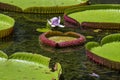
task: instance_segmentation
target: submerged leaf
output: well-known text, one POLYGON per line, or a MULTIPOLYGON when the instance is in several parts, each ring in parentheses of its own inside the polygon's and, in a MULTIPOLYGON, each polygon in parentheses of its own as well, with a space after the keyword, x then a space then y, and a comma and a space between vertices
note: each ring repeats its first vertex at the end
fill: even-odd
POLYGON ((95 32, 97 32, 95 33, 102 31, 101 29, 96 29, 92 31, 95 32))
POLYGON ((86 36, 86 38, 90 39, 91 38, 95 38, 92 36, 86 36))
POLYGON ((37 29, 36 30, 36 31, 41 32, 47 32, 52 30, 48 28, 39 28, 37 29))

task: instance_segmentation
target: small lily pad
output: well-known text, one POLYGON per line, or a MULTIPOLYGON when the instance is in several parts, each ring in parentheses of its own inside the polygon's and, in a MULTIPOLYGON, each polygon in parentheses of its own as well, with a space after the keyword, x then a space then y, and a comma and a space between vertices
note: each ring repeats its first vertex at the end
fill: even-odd
POLYGON ((80 34, 73 32, 69 32, 63 33, 59 31, 49 31, 51 32, 47 32, 40 35, 39 39, 41 43, 54 47, 66 47, 78 45, 84 44, 84 43, 86 40, 84 36, 80 34))

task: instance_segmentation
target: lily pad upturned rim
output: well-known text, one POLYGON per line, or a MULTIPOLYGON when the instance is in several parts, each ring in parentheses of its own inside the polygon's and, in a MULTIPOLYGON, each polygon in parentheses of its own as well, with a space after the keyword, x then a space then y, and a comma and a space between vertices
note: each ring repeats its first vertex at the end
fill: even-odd
POLYGON ((0 38, 7 36, 12 33, 15 22, 15 20, 13 18, 3 14, 0 14, 0 21, 6 23, 10 25, 6 26, 9 28, 5 28, 5 25, 4 28, 0 30, 0 38))
POLYGON ((52 47, 60 47, 58 48, 62 47, 60 48, 64 47, 68 47, 71 46, 80 45, 84 44, 84 43, 86 40, 84 36, 78 33, 72 32, 68 32, 64 33, 59 31, 50 31, 45 33, 44 33, 39 36, 39 39, 41 43, 52 47), (52 36, 63 36, 74 37, 77 39, 75 40, 70 41, 60 42, 58 43, 54 41, 47 39, 52 36))
MULTIPOLYGON (((85 5, 89 4, 89 1, 87 0, 85 0, 80 3, 66 6, 48 6, 50 7, 46 6, 47 7, 41 6, 33 6, 23 9, 19 7, 16 5, 9 4, 4 2, 0 2, 1 7, 0 8, 0 9, 5 10, 18 12, 29 13, 64 13, 64 10, 68 8, 75 7, 83 5, 85 5)), ((26 4, 27 4, 27 3, 26 2, 26 4)))
MULTIPOLYGON (((51 68, 49 68, 50 58, 43 56, 39 54, 35 54, 27 52, 17 52, 9 56, 7 56, 7 54, 0 50, 0 62, 5 63, 7 64, 2 64, 6 66, 7 65, 6 69, 7 69, 9 64, 13 62, 15 66, 15 64, 18 63, 16 66, 18 66, 19 63, 22 64, 26 64, 24 65, 25 67, 28 63, 28 66, 30 64, 29 68, 31 65, 31 67, 37 65, 36 67, 37 69, 37 66, 41 67, 42 69, 42 67, 50 71, 51 77, 49 76, 49 80, 55 80, 53 79, 58 80, 59 80, 59 78, 61 74, 62 71, 61 66, 59 63, 56 63, 54 67, 54 71, 51 70, 51 68)), ((41 74, 45 74, 43 73, 47 74, 45 77, 47 77, 48 78, 47 76, 49 75, 46 73, 48 72, 41 72, 41 74)), ((18 70, 20 69, 15 68, 18 70)), ((44 69, 43 71, 45 71, 44 69)), ((40 72, 39 70, 38 72, 40 72)))
POLYGON ((89 42, 85 45, 86 47, 86 53, 87 57, 93 61, 94 61, 99 64, 102 65, 103 65, 110 68, 118 70, 120 70, 120 62, 117 58, 117 61, 114 59, 115 60, 107 58, 97 55, 99 53, 95 53, 91 51, 91 49, 99 47, 103 47, 102 46, 107 44, 108 45, 112 43, 116 43, 117 44, 120 40, 120 34, 118 33, 115 34, 113 34, 106 36, 103 38, 102 39, 100 44, 97 42, 89 42))
POLYGON ((99 28, 100 29, 120 29, 120 23, 115 23, 101 22, 81 22, 81 23, 78 21, 70 17, 69 14, 76 12, 87 10, 92 10, 107 9, 118 9, 116 10, 120 9, 120 5, 118 4, 97 4, 93 5, 89 5, 76 7, 65 10, 64 17, 64 21, 66 26, 68 27, 72 25, 78 27, 82 27, 84 29, 91 29, 89 28, 94 29, 94 28, 97 29, 99 28))

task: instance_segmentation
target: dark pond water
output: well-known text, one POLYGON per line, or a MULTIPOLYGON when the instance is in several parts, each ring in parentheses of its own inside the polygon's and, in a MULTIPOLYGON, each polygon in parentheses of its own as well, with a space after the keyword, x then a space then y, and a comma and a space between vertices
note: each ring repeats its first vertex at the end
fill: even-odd
MULTIPOLYGON (((14 28, 14 32, 10 36, 3 39, 0 39, 0 49, 2 50, 9 55, 19 51, 25 51, 29 52, 36 53, 52 58, 51 65, 52 65, 56 62, 57 62, 61 63, 63 71, 62 74, 61 80, 120 80, 120 72, 118 71, 112 70, 107 68, 103 66, 98 65, 93 62, 89 61, 90 60, 86 58, 84 46, 78 46, 70 48, 59 49, 51 48, 47 46, 40 45, 39 42, 38 38, 41 33, 37 32, 36 29, 37 28, 42 28, 46 26, 46 20, 55 16, 63 16, 63 14, 53 14, 49 15, 43 14, 26 14, 10 12, 0 11, 0 13, 6 14, 14 18, 16 21, 14 28), (89 74, 94 72, 101 76, 99 78, 91 77, 89 74)), ((57 30, 65 32, 70 31, 74 31, 82 34, 86 36, 86 37, 90 37, 92 36, 94 38, 87 38, 87 41, 85 42, 91 41, 95 41, 99 42, 103 37, 109 34, 116 33, 120 32, 119 30, 110 31, 108 30, 103 30, 99 32, 94 32, 94 30, 87 30, 73 29, 66 28, 60 29, 59 28, 55 30, 57 30)), ((120 1, 118 0, 91 0, 92 3, 120 3, 120 1), (93 2, 94 1, 96 2, 93 2)))

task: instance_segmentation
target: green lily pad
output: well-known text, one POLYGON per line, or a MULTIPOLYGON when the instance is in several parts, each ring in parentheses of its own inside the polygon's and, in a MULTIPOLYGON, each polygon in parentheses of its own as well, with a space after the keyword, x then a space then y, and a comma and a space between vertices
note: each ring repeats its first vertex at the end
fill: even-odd
POLYGON ((30 9, 30 12, 39 13, 45 13, 43 12, 48 13, 56 12, 54 13, 65 12, 61 10, 64 10, 66 8, 74 6, 72 7, 77 6, 79 6, 80 5, 88 2, 88 0, 68 0, 70 1, 62 0, 51 0, 53 1, 49 0, 1 0, 0 2, 2 5, 1 9, 13 10, 14 12, 14 9, 9 9, 8 7, 5 7, 5 5, 14 6, 13 8, 15 7, 16 10, 17 11, 24 11, 24 10, 28 12, 29 12, 30 9))
POLYGON ((73 18, 81 23, 84 22, 99 22, 114 23, 120 23, 120 18, 118 18, 120 15, 120 9, 100 9, 96 10, 87 10, 74 13, 73 13, 69 15, 72 19, 73 18))
POLYGON ((114 4, 115 5, 110 4, 112 5, 108 4, 104 5, 105 4, 101 5, 103 4, 99 5, 101 4, 97 5, 86 6, 73 8, 66 11, 66 15, 64 15, 68 17, 67 19, 65 16, 65 20, 71 22, 76 21, 74 22, 77 26, 77 24, 80 24, 81 27, 86 28, 91 28, 106 29, 120 29, 120 17, 119 19, 120 15, 120 5, 114 4))
POLYGON ((120 42, 111 42, 113 43, 105 44, 105 45, 92 48, 91 51, 92 52, 99 56, 106 58, 110 60, 120 62, 120 58, 119 54, 120 50, 119 47, 120 49, 120 42))
POLYGON ((120 34, 119 33, 117 34, 113 34, 106 36, 101 40, 101 44, 99 46, 99 43, 95 42, 89 42, 86 44, 87 56, 94 61, 98 63, 106 66, 112 68, 120 70, 120 53, 119 55, 120 51, 120 48, 119 50, 120 46, 120 34))
POLYGON ((3 14, 0 14, 0 38, 3 37, 7 36, 8 35, 12 32, 13 28, 15 22, 14 19, 10 17, 3 14))
POLYGON ((49 67, 50 58, 42 56, 43 55, 29 53, 25 52, 17 52, 9 57, 9 59, 8 59, 6 54, 4 52, 0 51, 0 75, 1 75, 0 79, 3 80, 59 80, 59 77, 61 73, 61 67, 59 63, 56 63, 56 67, 55 65, 56 70, 54 71, 52 71, 49 67))

